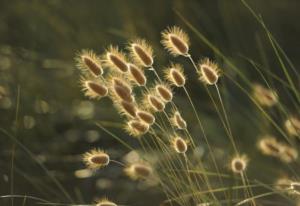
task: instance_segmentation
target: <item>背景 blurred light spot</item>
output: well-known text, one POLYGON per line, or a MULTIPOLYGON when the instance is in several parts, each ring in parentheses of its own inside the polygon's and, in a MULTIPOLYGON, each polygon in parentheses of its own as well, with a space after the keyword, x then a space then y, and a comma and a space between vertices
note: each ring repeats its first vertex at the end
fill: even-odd
POLYGON ((82 101, 77 105, 76 105, 74 109, 75 110, 75 114, 81 119, 85 119, 84 120, 93 118, 94 112, 94 106, 92 102, 88 101, 82 101))
POLYGON ((36 122, 34 117, 27 115, 26 114, 23 118, 23 122, 25 130, 26 129, 31 129, 35 126, 36 122))
POLYGON ((40 114, 44 114, 48 113, 50 108, 48 103, 46 101, 42 100, 36 100, 35 103, 34 108, 36 112, 40 114))
POLYGON ((98 139, 99 141, 100 136, 99 132, 95 130, 88 130, 86 133, 85 139, 86 137, 87 142, 92 143, 97 141, 98 139))
POLYGON ((88 169, 79 169, 81 170, 76 170, 74 173, 75 177, 80 178, 86 178, 91 177, 93 173, 92 170, 88 169))

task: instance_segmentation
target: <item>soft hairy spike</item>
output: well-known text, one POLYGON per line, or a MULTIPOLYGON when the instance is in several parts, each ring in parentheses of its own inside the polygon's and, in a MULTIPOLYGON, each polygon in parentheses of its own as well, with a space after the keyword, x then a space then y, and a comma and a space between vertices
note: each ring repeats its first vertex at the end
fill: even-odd
POLYGON ((148 165, 143 163, 134 163, 125 168, 124 171, 131 179, 136 180, 141 179, 145 179, 149 178, 152 174, 153 172, 152 168, 148 165))
POLYGON ((87 96, 92 99, 99 99, 103 97, 107 96, 108 92, 108 88, 101 82, 98 80, 93 81, 82 78, 81 81, 82 90, 84 91, 85 96, 87 96))
POLYGON ((300 119, 296 117, 291 117, 287 119, 284 124, 286 131, 292 136, 299 136, 300 138, 300 119))
POLYGON ((149 94, 147 96, 147 102, 150 107, 151 108, 155 111, 157 112, 161 112, 164 111, 165 107, 165 106, 164 102, 157 97, 153 95, 149 94))
POLYGON ((132 78, 137 85, 141 86, 145 86, 147 81, 147 79, 143 71, 133 64, 129 64, 128 66, 129 68, 129 72, 132 78))
POLYGON ((235 157, 231 160, 231 170, 235 173, 239 173, 239 174, 245 171, 247 167, 248 161, 247 157, 244 154, 243 156, 239 156, 235 157))
POLYGON ((282 192, 287 191, 290 187, 290 186, 293 181, 287 177, 283 176, 285 177, 280 177, 280 178, 276 180, 274 184, 276 189, 282 192))
POLYGON ((93 75, 95 77, 97 77, 103 74, 103 70, 101 64, 100 59, 93 51, 89 50, 83 50, 83 51, 79 53, 75 59, 77 63, 77 67, 85 73, 86 72, 93 75))
POLYGON ((91 169, 98 169, 104 167, 108 165, 110 161, 110 158, 108 154, 101 150, 97 149, 94 149, 90 151, 85 153, 83 156, 83 160, 87 167, 91 169))
POLYGON ((290 163, 297 160, 298 156, 298 151, 295 149, 289 146, 285 145, 283 145, 282 148, 280 155, 279 153, 279 157, 283 162, 288 163, 290 163))
POLYGON ((172 140, 172 145, 174 149, 177 153, 183 154, 186 153, 188 147, 187 146, 187 145, 186 141, 182 138, 178 136, 176 137, 172 140))
POLYGON ((278 97, 277 93, 273 90, 266 88, 263 86, 259 84, 254 84, 253 87, 253 96, 259 104, 263 106, 270 107, 274 105, 278 102, 278 97))
POLYGON ((155 86, 156 93, 166 102, 170 102, 171 101, 173 97, 172 90, 167 85, 159 84, 155 86))
POLYGON ((185 85, 186 79, 183 70, 182 66, 178 64, 172 64, 169 68, 165 69, 165 76, 166 78, 171 84, 176 86, 177 87, 183 87, 185 85))
POLYGON ((140 119, 144 122, 150 125, 152 125, 155 121, 155 119, 154 115, 151 114, 151 113, 144 111, 139 110, 140 111, 137 111, 136 115, 138 115, 136 116, 140 118, 138 119, 140 119))
POLYGON ((181 114, 177 111, 175 111, 171 119, 172 124, 179 129, 186 129, 187 127, 186 121, 182 118, 181 114))
POLYGON ((104 198, 100 199, 98 202, 97 200, 96 206, 117 206, 117 204, 111 201, 106 198, 104 198))
POLYGON ((133 95, 132 97, 131 93, 128 93, 128 92, 125 88, 118 85, 114 85, 114 91, 117 95, 118 97, 124 101, 129 102, 133 102, 134 100, 133 95))
POLYGON ((144 67, 151 67, 153 63, 153 50, 149 44, 148 45, 144 39, 138 39, 130 43, 129 49, 132 57, 133 58, 135 63, 144 67))
POLYGON ((166 49, 174 56, 183 55, 183 56, 187 56, 189 51, 189 40, 188 35, 184 32, 178 27, 174 26, 168 28, 162 32, 162 40, 161 42, 166 49))
POLYGON ((119 86, 123 88, 126 92, 127 93, 132 93, 132 89, 130 84, 124 79, 116 77, 112 77, 111 81, 113 85, 119 86))
POLYGON ((282 149, 282 144, 277 141, 276 138, 268 135, 264 136, 258 141, 258 147, 261 152, 266 155, 278 157, 280 153, 281 153, 283 148, 282 149))
POLYGON ((104 57, 106 66, 116 70, 123 73, 128 71, 127 59, 125 55, 116 47, 110 46, 107 50, 105 55, 104 57))
POLYGON ((198 69, 199 79, 204 83, 210 85, 214 85, 216 84, 218 80, 220 75, 220 71, 217 64, 214 63, 207 58, 204 58, 198 65, 198 69))
POLYGON ((295 181, 291 183, 290 186, 291 193, 299 196, 300 194, 300 182, 297 182, 295 181))
POLYGON ((128 117, 135 118, 136 116, 137 107, 136 106, 133 102, 129 102, 121 100, 122 101, 116 101, 115 104, 116 108, 121 115, 124 115, 128 117))
POLYGON ((127 124, 125 129, 127 130, 129 134, 135 137, 139 137, 143 135, 148 132, 149 128, 149 124, 143 122, 138 120, 130 120, 127 124))
POLYGON ((129 84, 124 80, 120 78, 114 77, 112 77, 111 82, 112 86, 112 90, 117 97, 122 100, 126 102, 134 102, 134 96, 132 94, 132 89, 130 84, 129 84))

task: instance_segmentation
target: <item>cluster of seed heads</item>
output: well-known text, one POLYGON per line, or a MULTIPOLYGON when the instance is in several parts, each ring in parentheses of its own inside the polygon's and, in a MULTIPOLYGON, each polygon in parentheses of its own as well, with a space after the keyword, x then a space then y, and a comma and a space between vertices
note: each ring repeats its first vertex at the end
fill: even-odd
MULTIPOLYGON (((192 137, 189 135, 187 123, 178 109, 173 99, 173 87, 185 89, 186 79, 183 66, 179 64, 172 63, 167 67, 163 69, 164 78, 161 78, 154 67, 154 56, 152 47, 143 38, 129 42, 127 49, 129 54, 126 54, 116 46, 109 46, 103 55, 97 55, 91 51, 85 50, 79 53, 76 58, 78 67, 81 71, 81 85, 85 95, 90 98, 98 100, 107 97, 111 99, 116 109, 123 118, 125 131, 131 136, 137 138, 139 141, 147 135, 157 137, 162 133, 165 139, 156 140, 162 142, 166 140, 170 143, 165 145, 164 149, 173 151, 179 155, 182 155, 187 163, 186 170, 188 170, 188 154, 189 146, 195 146, 192 137), (158 134, 157 130, 162 127, 161 123, 156 118, 165 115, 172 131, 173 132, 162 130, 158 134), (147 72, 153 72, 157 79, 151 82, 147 77, 147 72)), ((212 85, 217 86, 221 73, 219 66, 208 58, 200 60, 198 66, 194 63, 190 54, 190 44, 188 35, 178 27, 171 27, 162 32, 162 45, 174 56, 183 56, 191 60, 199 78, 206 86, 212 85)), ((263 154, 277 157, 283 161, 288 163, 297 159, 298 155, 297 150, 286 144, 280 143, 273 137, 263 137, 258 143, 258 148, 263 154)), ((155 174, 154 167, 146 161, 141 161, 127 165, 123 165, 125 174, 133 180, 137 180, 146 179, 155 174)), ((276 92, 259 84, 253 84, 253 97, 259 105, 266 107, 271 107, 278 104, 279 100, 276 92)), ((102 150, 98 149, 94 149, 84 154, 83 159, 87 167, 94 170, 102 168, 108 165, 111 161, 109 155, 102 150)), ((241 155, 236 151, 236 156, 230 160, 230 168, 233 173, 240 174, 244 173, 248 165, 248 159, 246 155, 241 155)), ((295 117, 287 119, 284 125, 288 133, 293 136, 299 136, 300 126, 300 120, 295 117)), ((116 204, 106 199, 98 201, 97 206, 115 206, 116 204)))

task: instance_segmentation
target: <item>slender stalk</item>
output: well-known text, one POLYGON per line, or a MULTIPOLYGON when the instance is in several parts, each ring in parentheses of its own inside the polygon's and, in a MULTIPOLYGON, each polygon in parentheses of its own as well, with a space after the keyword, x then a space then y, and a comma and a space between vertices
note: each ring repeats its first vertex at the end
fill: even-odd
POLYGON ((223 101, 218 87, 216 83, 215 86, 218 96, 223 112, 227 126, 227 128, 229 132, 229 137, 232 144, 234 148, 236 154, 239 155, 239 153, 235 142, 233 136, 231 129, 231 128, 228 117, 223 101))

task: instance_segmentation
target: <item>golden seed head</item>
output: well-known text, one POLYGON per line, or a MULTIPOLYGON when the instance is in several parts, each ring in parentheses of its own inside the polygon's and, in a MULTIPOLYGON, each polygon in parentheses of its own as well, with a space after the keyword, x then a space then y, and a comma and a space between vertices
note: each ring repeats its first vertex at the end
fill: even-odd
POLYGON ((110 158, 108 154, 101 150, 97 149, 94 149, 90 151, 85 153, 83 156, 83 160, 87 167, 91 169, 98 169, 104 167, 108 165, 110 161, 110 158))
POLYGON ((128 70, 127 60, 125 54, 124 54, 116 47, 110 46, 107 51, 105 56, 104 57, 106 66, 107 66, 120 72, 127 72, 128 70))
POLYGON ((152 125, 155 121, 155 119, 154 115, 151 114, 151 113, 144 111, 139 110, 139 111, 136 112, 137 117, 144 122, 150 125, 152 125))
POLYGON ((277 93, 273 90, 266 88, 263 86, 259 84, 254 84, 253 87, 253 96, 259 104, 263 106, 270 107, 274 105, 278 102, 278 97, 277 93))
POLYGON ((166 78, 171 84, 176 86, 177 87, 183 87, 185 85, 186 79, 183 70, 182 66, 178 64, 172 64, 170 67, 165 70, 165 76, 166 78))
POLYGON ((274 184, 276 189, 281 191, 285 191, 289 189, 291 184, 293 181, 290 179, 286 177, 282 177, 278 179, 277 179, 275 183, 274 184))
POLYGON ((143 163, 133 163, 124 169, 125 172, 131 179, 136 180, 141 179, 145 179, 149 178, 152 174, 153 172, 152 168, 148 165, 143 163))
POLYGON ((291 194, 300 195, 300 182, 292 182, 290 185, 291 194))
POLYGON ((231 162, 231 170, 235 173, 241 173, 245 171, 247 166, 248 160, 246 156, 244 155, 239 157, 239 156, 232 159, 231 162))
POLYGON ((172 100, 173 96, 171 89, 167 85, 159 84, 155 86, 156 94, 157 92, 158 96, 160 96, 162 100, 164 100, 166 102, 170 102, 172 100))
POLYGON ((285 121, 284 125, 287 132, 292 136, 300 136, 300 120, 298 118, 294 117, 291 117, 285 121))
POLYGON ((161 42, 166 49, 174 56, 183 55, 183 56, 187 56, 189 51, 189 39, 187 34, 178 27, 174 26, 168 28, 162 32, 162 40, 161 42))
POLYGON ((285 145, 283 145, 282 148, 281 152, 279 156, 279 157, 282 161, 286 163, 290 163, 297 160, 298 156, 298 151, 295 149, 289 146, 285 145))
POLYGON ((136 40, 131 43, 130 44, 129 48, 131 55, 134 60, 135 63, 144 67, 151 67, 153 64, 153 50, 149 44, 143 39, 140 39, 136 40))
POLYGON ((115 104, 116 108, 121 115, 124 115, 128 117, 132 117, 132 118, 136 117, 136 113, 137 109, 135 104, 132 102, 127 102, 122 100, 120 101, 115 101, 115 104))
POLYGON ((184 120, 179 112, 180 111, 175 111, 171 119, 172 124, 179 129, 186 129, 187 127, 186 121, 184 120))
POLYGON ((101 83, 99 80, 91 81, 92 80, 87 80, 84 78, 82 78, 81 81, 82 90, 84 91, 85 96, 86 96, 92 99, 99 99, 103 97, 107 96, 108 92, 108 88, 102 84, 101 83))
POLYGON ((112 77, 111 80, 112 84, 118 86, 122 87, 126 92, 127 93, 132 93, 132 89, 131 86, 125 79, 116 77, 112 77))
POLYGON ((258 147, 261 152, 266 155, 278 157, 280 153, 281 154, 283 147, 282 149, 282 144, 277 141, 276 138, 269 136, 263 136, 258 142, 258 147))
POLYGON ((220 71, 217 64, 214 63, 207 58, 205 58, 200 62, 198 66, 199 68, 198 70, 199 78, 202 82, 209 85, 213 85, 217 83, 218 80, 220 75, 220 71))
POLYGON ((114 85, 114 91, 117 96, 124 101, 129 102, 134 102, 134 97, 130 94, 132 93, 128 93, 128 92, 125 88, 118 85, 114 85))
POLYGON ((103 74, 103 70, 101 65, 100 58, 92 51, 88 50, 84 50, 78 54, 75 60, 76 60, 77 64, 77 67, 83 71, 85 73, 87 72, 95 77, 97 77, 103 74))
POLYGON ((164 102, 157 97, 151 94, 148 94, 147 97, 147 102, 151 109, 152 109, 156 112, 160 112, 164 111, 165 107, 165 106, 164 102))
POLYGON ((130 120, 127 124, 126 129, 129 133, 131 135, 135 137, 139 137, 143 135, 148 132, 149 128, 149 124, 143 122, 138 120, 130 120))
POLYGON ((139 68, 133 64, 129 64, 128 66, 129 68, 129 72, 133 80, 137 85, 141 86, 145 86, 147 81, 147 79, 143 71, 139 68))
POLYGON ((182 138, 178 136, 176 137, 172 140, 172 145, 174 149, 177 153, 183 154, 186 153, 187 149, 188 149, 187 142, 182 138))
POLYGON ((114 96, 115 96, 122 100, 126 102, 134 102, 134 96, 132 94, 132 89, 130 84, 129 84, 123 79, 115 77, 112 77, 111 81, 112 89, 114 96))
POLYGON ((115 203, 111 201, 106 198, 104 198, 98 201, 97 202, 96 206, 117 206, 117 204, 115 204, 115 203))

